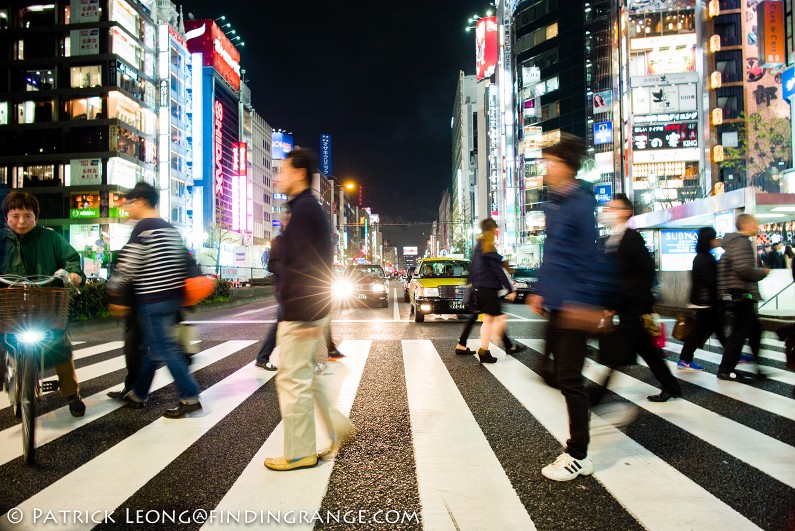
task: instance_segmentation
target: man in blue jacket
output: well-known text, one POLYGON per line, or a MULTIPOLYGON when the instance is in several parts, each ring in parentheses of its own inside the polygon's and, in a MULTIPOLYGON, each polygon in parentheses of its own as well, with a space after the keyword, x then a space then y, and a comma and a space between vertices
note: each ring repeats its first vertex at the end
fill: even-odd
POLYGON ((572 480, 579 475, 590 475, 593 471, 593 465, 587 454, 589 439, 589 401, 581 372, 587 352, 587 332, 567 327, 562 310, 570 304, 602 308, 606 301, 606 272, 600 270, 602 262, 597 258, 600 254, 596 244, 598 234, 595 217, 595 196, 575 177, 586 154, 582 139, 562 133, 560 143, 544 149, 542 162, 547 167, 543 182, 549 189, 549 201, 545 204, 546 224, 546 236, 543 259, 536 288, 538 292, 527 300, 531 308, 538 315, 549 315, 546 334, 547 350, 554 354, 555 380, 566 400, 571 433, 565 451, 551 464, 542 469, 542 474, 549 479, 560 481, 572 480))
POLYGON ((280 298, 282 312, 277 333, 277 343, 281 349, 280 363, 276 378, 276 383, 284 429, 284 453, 282 457, 265 459, 264 465, 269 469, 281 471, 312 467, 317 464, 318 456, 316 445, 314 410, 315 403, 333 442, 329 454, 335 454, 340 445, 353 433, 353 426, 349 419, 331 405, 330 400, 316 385, 315 352, 324 346, 323 332, 330 320, 332 269, 333 253, 330 228, 325 215, 310 188, 312 176, 318 166, 316 158, 310 150, 298 148, 288 153, 276 181, 279 191, 291 197, 289 204, 291 215, 290 222, 283 234, 282 275, 280 298))

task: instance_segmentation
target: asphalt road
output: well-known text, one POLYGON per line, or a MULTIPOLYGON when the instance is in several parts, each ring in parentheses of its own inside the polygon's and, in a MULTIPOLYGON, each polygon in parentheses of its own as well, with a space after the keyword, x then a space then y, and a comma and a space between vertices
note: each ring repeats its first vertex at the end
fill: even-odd
MULTIPOLYGON (((280 455, 283 444, 274 373, 253 367, 253 360, 276 314, 273 300, 190 316, 200 343, 190 366, 202 390, 203 411, 187 419, 165 420, 161 414, 176 401, 176 391, 165 368, 158 374, 145 410, 130 410, 104 396, 108 390, 119 389, 125 373, 120 329, 82 332, 74 336, 76 365, 89 412, 81 419, 72 419, 61 398, 50 393, 40 399, 38 466, 22 464, 19 425, 5 399, 0 405, 0 529, 124 529, 269 528, 382 529, 751 529, 787 530, 795 527, 795 374, 784 371, 782 344, 765 337, 762 363, 768 377, 750 386, 715 379, 720 348, 709 344, 695 356, 708 369, 703 373, 676 372, 685 398, 655 405, 644 398, 656 392, 654 380, 645 366, 633 366, 614 376, 605 403, 591 416, 591 453, 596 473, 562 484, 543 479, 539 470, 558 456, 568 433, 565 405, 559 391, 545 385, 535 371, 542 359, 544 322, 521 304, 505 304, 510 336, 529 348, 509 357, 496 344, 491 348, 500 361, 488 367, 452 351, 465 322, 453 316, 429 317, 421 325, 412 321, 399 284, 392 283, 389 308, 348 307, 334 312, 333 338, 346 358, 328 363, 317 382, 331 390, 337 405, 357 425, 357 437, 336 456, 312 469, 282 473, 268 471, 262 464, 264 457, 280 455)), ((586 363, 586 377, 598 380, 602 368, 592 359, 586 363)), ((681 345, 671 340, 665 350, 674 362, 681 345)), ((476 325, 468 345, 475 350, 480 328, 476 325)), ((318 430, 319 448, 328 442, 318 430)))

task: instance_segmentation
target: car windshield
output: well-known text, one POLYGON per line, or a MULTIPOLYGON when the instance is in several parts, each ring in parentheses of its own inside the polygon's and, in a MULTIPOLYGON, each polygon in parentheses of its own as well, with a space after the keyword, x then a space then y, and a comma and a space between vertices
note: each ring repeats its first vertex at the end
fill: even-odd
POLYGON ((463 261, 455 261, 448 260, 444 261, 426 261, 422 263, 417 276, 420 278, 467 278, 469 275, 469 262, 463 261))
POLYGON ((360 267, 353 267, 349 269, 346 276, 353 277, 359 277, 363 278, 367 277, 372 278, 384 278, 385 276, 383 269, 379 266, 362 266, 360 267))
POLYGON ((537 268, 516 268, 513 274, 513 278, 536 278, 538 273, 537 268))

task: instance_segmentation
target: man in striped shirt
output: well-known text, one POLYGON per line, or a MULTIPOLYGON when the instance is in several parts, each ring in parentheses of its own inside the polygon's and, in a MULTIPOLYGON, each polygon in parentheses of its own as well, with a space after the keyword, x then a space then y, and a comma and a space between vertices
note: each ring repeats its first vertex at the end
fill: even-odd
MULTIPOLYGON (((161 361, 169 368, 178 389, 180 400, 176 407, 166 410, 164 417, 179 418, 201 409, 198 384, 188 371, 188 365, 181 346, 177 338, 175 326, 184 296, 184 286, 187 273, 187 252, 178 231, 169 223, 161 218, 156 208, 159 196, 157 190, 147 183, 138 182, 126 198, 124 205, 131 219, 138 222, 133 230, 130 239, 119 254, 118 263, 108 287, 112 303, 118 303, 113 294, 125 293, 131 284, 134 295, 134 309, 148 352, 143 361, 138 378, 133 388, 126 396, 129 407, 142 408, 146 399, 156 370, 161 361)), ((117 316, 124 311, 115 311, 117 316)))

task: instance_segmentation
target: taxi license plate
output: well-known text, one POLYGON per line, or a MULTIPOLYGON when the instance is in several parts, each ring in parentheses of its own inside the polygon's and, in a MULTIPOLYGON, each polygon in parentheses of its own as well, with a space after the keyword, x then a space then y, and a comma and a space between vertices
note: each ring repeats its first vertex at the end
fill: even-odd
POLYGON ((464 309, 464 306, 463 301, 457 300, 450 302, 450 308, 453 309, 464 309))
POLYGON ((357 298, 361 300, 367 299, 367 295, 363 294, 359 294, 358 293, 357 298))

